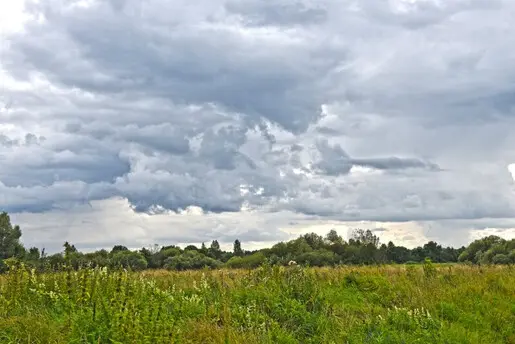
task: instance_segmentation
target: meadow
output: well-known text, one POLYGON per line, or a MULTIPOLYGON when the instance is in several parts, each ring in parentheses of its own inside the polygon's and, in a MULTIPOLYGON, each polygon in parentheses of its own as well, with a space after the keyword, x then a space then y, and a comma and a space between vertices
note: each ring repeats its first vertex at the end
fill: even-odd
POLYGON ((105 268, 91 268, 52 273, 41 273, 21 267, 14 268, 0 277, 0 343, 247 343, 515 343, 515 269, 509 266, 435 265, 427 262, 417 265, 345 266, 322 268, 264 266, 251 270, 212 270, 182 271, 149 270, 141 272, 109 271, 105 268))

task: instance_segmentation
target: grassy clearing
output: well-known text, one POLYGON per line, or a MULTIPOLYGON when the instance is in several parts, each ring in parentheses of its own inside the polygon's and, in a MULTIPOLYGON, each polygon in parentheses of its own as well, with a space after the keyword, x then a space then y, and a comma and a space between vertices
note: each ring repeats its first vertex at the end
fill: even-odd
POLYGON ((262 267, 254 270, 190 271, 183 272, 151 271, 133 273, 95 269, 43 274, 20 269, 0 277, 0 343, 298 343, 515 343, 515 270, 510 266, 480 267, 459 265, 434 267, 427 264, 412 266, 339 267, 338 268, 262 267))

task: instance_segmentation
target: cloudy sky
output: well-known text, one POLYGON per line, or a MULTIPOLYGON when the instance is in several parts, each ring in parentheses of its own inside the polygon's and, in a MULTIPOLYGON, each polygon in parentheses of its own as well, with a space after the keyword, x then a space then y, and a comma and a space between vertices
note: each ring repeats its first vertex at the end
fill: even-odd
POLYGON ((197 0, 19 0, 0 2, 0 206, 22 227, 24 244, 56 251, 66 239, 81 249, 90 250, 120 243, 134 248, 154 244, 198 243, 218 239, 227 245, 238 237, 246 248, 261 247, 311 231, 323 234, 335 227, 345 238, 352 227, 375 229, 381 239, 412 247, 434 239, 446 245, 462 245, 482 235, 497 234, 511 239, 515 232, 515 0, 197 0))

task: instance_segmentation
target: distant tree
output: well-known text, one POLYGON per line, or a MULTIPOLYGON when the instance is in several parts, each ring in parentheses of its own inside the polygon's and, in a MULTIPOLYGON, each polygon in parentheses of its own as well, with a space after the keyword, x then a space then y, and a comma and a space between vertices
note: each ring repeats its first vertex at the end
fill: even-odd
POLYGON ((386 261, 389 262, 400 263, 404 263, 412 259, 412 254, 410 250, 405 247, 401 246, 395 246, 391 241, 387 243, 386 254, 386 261))
POLYGON ((484 238, 473 241, 459 256, 458 260, 462 262, 465 261, 469 261, 475 263, 481 263, 484 254, 492 247, 497 244, 504 244, 506 241, 500 237, 492 235, 484 238))
POLYGON ((377 248, 380 242, 379 237, 373 234, 374 233, 370 230, 357 229, 352 232, 352 237, 354 240, 360 244, 365 245, 371 244, 375 247, 377 248))
POLYGON ((40 260, 41 256, 39 249, 36 247, 31 247, 28 251, 26 256, 27 260, 34 261, 40 260))
POLYGON ((307 233, 302 236, 307 244, 314 250, 318 250, 323 248, 325 244, 324 239, 323 237, 315 233, 307 233))
POLYGON ((220 267, 221 263, 220 262, 212 258, 206 256, 197 251, 186 251, 181 254, 173 257, 168 258, 165 260, 164 267, 171 270, 180 270, 197 269, 201 269, 205 267, 212 268, 220 267))
POLYGON ((270 250, 271 254, 275 255, 278 257, 285 257, 287 256, 289 252, 289 248, 287 244, 284 242, 280 242, 276 244, 272 246, 272 247, 270 250))
POLYGON ((72 254, 77 253, 77 250, 75 246, 66 241, 63 245, 64 249, 64 256, 65 260, 67 260, 71 259, 72 254))
POLYGON ((199 251, 201 253, 205 255, 209 254, 208 253, 208 250, 204 242, 202 242, 201 247, 199 251))
POLYGON ((24 253, 24 249, 22 245, 19 241, 22 234, 20 227, 18 225, 12 226, 10 217, 5 211, 0 214, 0 260, 19 256, 24 253))
POLYGON ((167 258, 172 257, 178 255, 182 252, 180 248, 172 245, 173 246, 166 246, 156 250, 155 248, 151 250, 149 249, 143 248, 140 252, 145 258, 148 264, 148 268, 156 269, 157 268, 163 268, 164 262, 167 258))
POLYGON ((296 256, 295 260, 297 263, 312 266, 329 266, 333 265, 337 263, 337 258, 335 254, 331 251, 323 249, 313 251, 304 253, 296 256))
POLYGON ((148 264, 144 257, 140 252, 134 252, 127 250, 116 251, 111 257, 110 260, 110 266, 113 268, 117 268, 121 267, 130 269, 136 271, 142 270, 147 268, 148 264))
POLYGON ((298 238, 287 242, 287 249, 288 255, 292 255, 294 256, 299 255, 303 253, 309 252, 313 250, 312 246, 307 242, 305 237, 303 236, 302 236, 298 238))
POLYGON ((97 251, 89 253, 84 254, 83 259, 85 264, 92 267, 106 267, 110 265, 109 253, 106 249, 102 249, 97 251))
POLYGON ((116 245, 112 247, 111 254, 114 254, 118 252, 125 251, 129 251, 129 250, 126 246, 120 245, 116 245))
POLYGON ((509 256, 505 254, 497 254, 492 258, 492 262, 495 264, 508 264, 512 263, 509 256))
POLYGON ((258 252, 244 257, 236 256, 232 257, 226 264, 228 267, 235 268, 244 268, 248 269, 255 268, 260 266, 264 263, 266 259, 265 255, 261 252, 258 252))
POLYGON ((194 245, 189 245, 185 247, 184 250, 185 251, 198 251, 198 248, 194 245))
POLYGON ((344 242, 343 238, 339 235, 338 234, 336 230, 332 229, 327 234, 325 238, 326 241, 331 244, 341 244, 344 242))
POLYGON ((62 253, 55 253, 57 254, 50 255, 46 258, 46 262, 51 270, 58 270, 64 265, 65 261, 64 257, 62 253))
POLYGON ((220 251, 220 246, 217 240, 213 240, 211 244, 210 249, 214 251, 220 251))
POLYGON ((217 240, 213 240, 208 251, 209 256, 215 259, 220 259, 221 255, 222 257, 222 252, 220 248, 220 246, 217 240))
POLYGON ((234 241, 233 250, 233 254, 236 256, 240 257, 244 255, 244 253, 241 246, 241 242, 237 239, 234 241))

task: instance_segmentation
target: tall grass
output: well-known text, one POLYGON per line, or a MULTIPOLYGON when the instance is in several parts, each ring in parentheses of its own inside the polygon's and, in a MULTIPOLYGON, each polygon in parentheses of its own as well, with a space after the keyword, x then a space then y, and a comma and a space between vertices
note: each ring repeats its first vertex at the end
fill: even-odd
POLYGON ((264 266, 254 270, 213 270, 177 272, 151 271, 140 273, 94 269, 39 274, 21 267, 15 268, 0 278, 0 343, 277 343, 515 343, 515 272, 512 267, 479 267, 455 265, 434 267, 429 263, 423 266, 391 266, 326 268, 276 267, 264 266))

